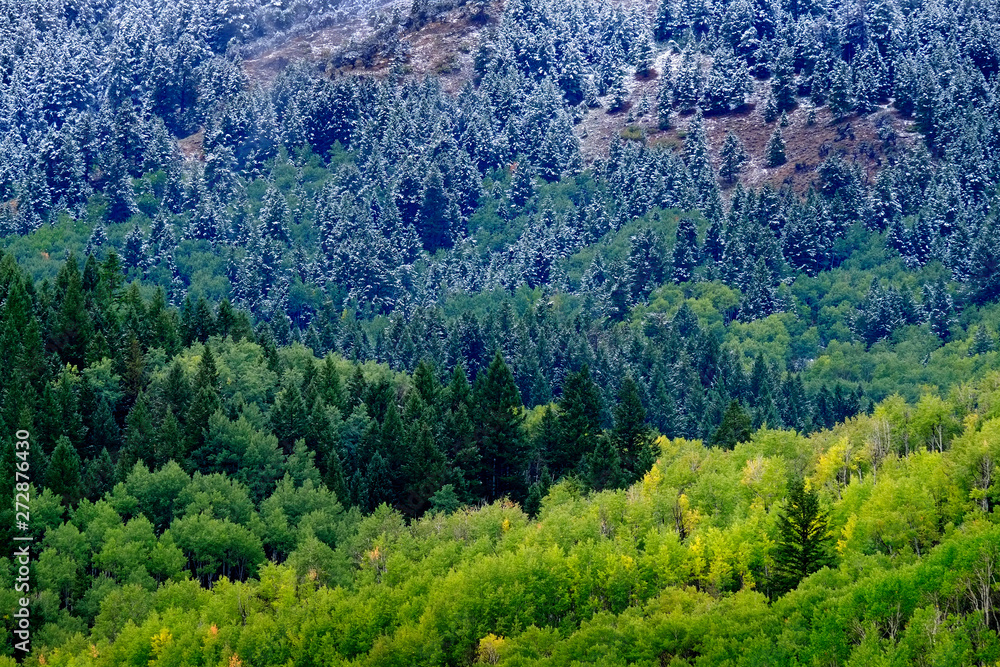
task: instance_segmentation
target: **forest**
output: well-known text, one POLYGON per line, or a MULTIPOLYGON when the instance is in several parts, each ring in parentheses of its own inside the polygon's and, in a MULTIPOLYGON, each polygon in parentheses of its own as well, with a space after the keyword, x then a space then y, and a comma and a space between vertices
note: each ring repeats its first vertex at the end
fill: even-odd
POLYGON ((0 532, 4 546, 31 537, 30 597, 22 603, 14 545, 0 553, 1 665, 132 666, 403 665, 996 665, 1000 660, 1000 254, 1000 75, 1000 4, 994 0, 667 0, 603 3, 592 0, 414 0, 412 5, 260 0, 0 0, 0 532), (346 26, 355 37, 267 74, 260 59, 346 26), (31 610, 31 652, 15 651, 16 607, 31 610), (17 492, 31 499, 26 529, 14 519, 17 492))

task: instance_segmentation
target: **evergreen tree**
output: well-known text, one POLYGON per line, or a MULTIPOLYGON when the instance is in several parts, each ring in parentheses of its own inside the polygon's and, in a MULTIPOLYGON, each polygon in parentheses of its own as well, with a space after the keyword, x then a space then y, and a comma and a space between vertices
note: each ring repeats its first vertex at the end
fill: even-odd
POLYGON ((985 324, 979 324, 976 328, 969 350, 969 355, 985 354, 994 350, 995 346, 994 338, 985 324))
POLYGON ((953 298, 940 278, 936 283, 925 284, 923 288, 923 313, 931 332, 943 341, 947 342, 956 323, 954 312, 955 308, 953 298))
POLYGON ((588 487, 596 491, 618 488, 622 483, 623 477, 620 454, 612 439, 607 434, 601 434, 595 438, 594 449, 585 455, 583 463, 584 479, 588 487))
POLYGON ((83 481, 83 487, 87 498, 94 502, 113 489, 115 482, 115 471, 111 456, 105 447, 96 458, 90 460, 86 466, 83 481))
POLYGON ((673 125, 672 120, 673 106, 674 102, 673 97, 673 86, 670 74, 669 67, 665 67, 662 74, 657 94, 657 115, 658 129, 663 130, 670 129, 673 125))
POLYGON ((71 254, 63 265, 57 278, 57 286, 61 293, 58 315, 51 341, 64 363, 84 368, 86 352, 93 332, 93 324, 85 306, 85 296, 82 289, 82 282, 75 256, 71 254))
POLYGON ((45 475, 45 483, 47 487, 60 497, 67 508, 74 506, 83 495, 83 488, 81 480, 81 461, 76 449, 66 436, 61 436, 50 459, 45 475))
POLYGON ((789 482, 785 509, 778 517, 779 536, 774 553, 776 568, 774 580, 774 592, 779 595, 794 589, 806 577, 825 566, 832 565, 833 560, 829 552, 830 535, 827 515, 820 507, 818 496, 815 491, 806 489, 803 480, 796 478, 789 482))
POLYGON ((786 163, 785 146, 780 126, 772 134, 767 145, 765 155, 765 159, 767 166, 773 168, 786 163))
POLYGON ((720 177, 726 182, 731 184, 736 182, 738 177, 749 157, 743 142, 729 130, 720 152, 720 159, 721 163, 719 171, 720 177))
POLYGON ((697 230, 693 221, 687 217, 682 217, 678 222, 676 238, 672 255, 672 265, 673 269, 672 276, 673 282, 678 283, 687 282, 693 280, 693 270, 697 266, 699 254, 697 244, 697 230))
POLYGON ((835 119, 840 119, 849 114, 853 107, 853 99, 850 68, 844 61, 839 60, 833 72, 828 102, 831 112, 835 119))
POLYGON ((601 425, 602 401, 599 388, 592 380, 588 366, 584 365, 580 371, 567 376, 562 387, 562 396, 559 402, 560 414, 561 446, 558 452, 550 458, 553 475, 557 477, 579 464, 582 456, 594 450, 601 425))
POLYGON ((291 219, 291 211, 283 194, 271 183, 265 192, 259 214, 261 234, 263 238, 277 241, 286 244, 290 241, 289 226, 291 219))
POLYGON ((751 419, 737 400, 732 400, 724 414, 722 422, 711 437, 711 444, 726 449, 733 449, 737 443, 749 441, 751 434, 751 419))
POLYGON ((488 368, 476 380, 474 401, 476 406, 476 435, 482 460, 481 482, 486 498, 491 501, 507 495, 520 496, 524 489, 523 468, 525 450, 521 428, 523 417, 521 401, 513 376, 498 350, 488 368))
POLYGON ((432 253, 438 249, 451 247, 454 231, 452 227, 452 216, 453 202, 446 192, 442 174, 436 165, 432 165, 424 181, 420 204, 415 225, 420 236, 425 250, 432 253))
POLYGON ((646 423, 646 412, 641 399, 638 385, 631 375, 625 376, 618 394, 618 402, 614 410, 614 427, 611 436, 623 461, 624 468, 630 472, 634 481, 647 471, 641 467, 650 441, 649 428, 646 423))

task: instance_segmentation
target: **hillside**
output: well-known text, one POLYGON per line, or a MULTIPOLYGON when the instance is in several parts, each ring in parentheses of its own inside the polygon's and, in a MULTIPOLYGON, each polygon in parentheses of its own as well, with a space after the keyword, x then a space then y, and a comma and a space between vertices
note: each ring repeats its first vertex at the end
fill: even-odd
POLYGON ((1 667, 360 665, 983 665, 1000 661, 997 530, 1000 246, 1000 4, 841 0, 473 1, 265 0, 0 0, 0 478, 0 542, 32 546, 0 556, 1 667))

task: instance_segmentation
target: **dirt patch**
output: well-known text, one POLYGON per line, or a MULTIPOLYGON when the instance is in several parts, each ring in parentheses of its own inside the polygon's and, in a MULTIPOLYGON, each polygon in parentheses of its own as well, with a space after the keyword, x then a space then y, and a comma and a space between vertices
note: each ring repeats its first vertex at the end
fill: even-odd
MULTIPOLYGON (((765 81, 754 81, 754 89, 749 98, 748 108, 739 112, 705 117, 711 157, 715 166, 719 168, 719 152, 729 130, 737 135, 745 145, 750 158, 739 178, 744 186, 757 187, 769 184, 775 187, 788 186, 802 194, 816 179, 816 168, 829 156, 838 155, 861 166, 869 180, 886 161, 887 152, 917 141, 917 135, 911 124, 886 105, 865 116, 854 115, 835 121, 827 107, 812 108, 807 102, 787 113, 788 125, 782 128, 787 162, 773 169, 766 166, 766 146, 779 121, 765 123, 762 110, 770 84, 765 81)), ((631 75, 625 83, 629 93, 627 107, 621 111, 610 113, 605 109, 611 100, 602 97, 603 108, 590 110, 576 127, 583 155, 588 163, 607 156, 612 137, 618 136, 624 139, 644 141, 649 145, 664 145, 682 149, 693 114, 673 116, 673 128, 663 131, 657 125, 656 101, 659 85, 658 77, 637 78, 631 75)), ((676 67, 680 54, 664 52, 654 60, 657 71, 676 67)))
MULTIPOLYGON (((474 77, 474 55, 484 30, 494 24, 502 9, 501 3, 495 3, 486 16, 474 16, 464 8, 451 11, 422 27, 401 37, 408 50, 408 57, 402 67, 404 74, 418 78, 435 75, 440 81, 442 90, 455 94, 474 77)), ((352 67, 344 70, 385 77, 396 63, 383 57, 370 67, 352 67)))
POLYGON ((204 128, 195 133, 177 141, 178 148, 186 161, 199 161, 203 162, 205 160, 204 149, 204 128))

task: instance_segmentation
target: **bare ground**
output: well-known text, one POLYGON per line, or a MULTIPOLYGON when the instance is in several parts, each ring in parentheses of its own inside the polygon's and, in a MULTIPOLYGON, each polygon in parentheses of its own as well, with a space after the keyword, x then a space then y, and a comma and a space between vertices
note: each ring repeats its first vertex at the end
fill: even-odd
MULTIPOLYGON (((756 80, 748 108, 741 112, 705 117, 712 158, 718 168, 718 152, 729 130, 743 140, 750 158, 739 179, 745 186, 786 185, 802 193, 816 180, 816 169, 828 155, 839 155, 861 166, 868 178, 884 163, 893 146, 878 135, 880 126, 890 126, 895 137, 895 144, 911 144, 917 137, 910 123, 886 106, 871 114, 835 120, 826 107, 813 109, 806 102, 788 113, 788 126, 782 128, 788 162, 776 168, 768 168, 764 159, 765 147, 778 122, 764 123, 762 108, 770 83, 756 80), (812 109, 815 122, 807 122, 812 109)), ((606 156, 613 136, 637 137, 649 145, 667 145, 681 149, 693 115, 674 116, 674 128, 663 131, 656 126, 656 96, 660 81, 657 73, 678 67, 680 54, 662 49, 655 59, 655 74, 646 78, 628 77, 629 103, 624 111, 607 113, 608 99, 601 99, 603 107, 588 111, 576 128, 586 163, 606 156)), ((413 77, 438 76, 444 90, 454 93, 474 77, 473 56, 484 31, 496 22, 503 9, 503 0, 494 0, 486 17, 473 17, 465 7, 450 11, 433 22, 399 36, 410 51, 402 70, 413 77)), ((357 17, 344 23, 291 39, 282 45, 243 64, 252 80, 268 81, 290 63, 302 59, 324 67, 335 51, 361 42, 374 33, 373 22, 369 18, 357 17)), ((385 76, 396 63, 381 57, 367 67, 359 61, 337 70, 385 76)), ((653 11, 653 0, 618 0, 616 4, 653 11)), ((387 0, 384 9, 406 11, 405 0, 387 0)), ((197 153, 198 137, 188 137, 185 153, 197 153)))

